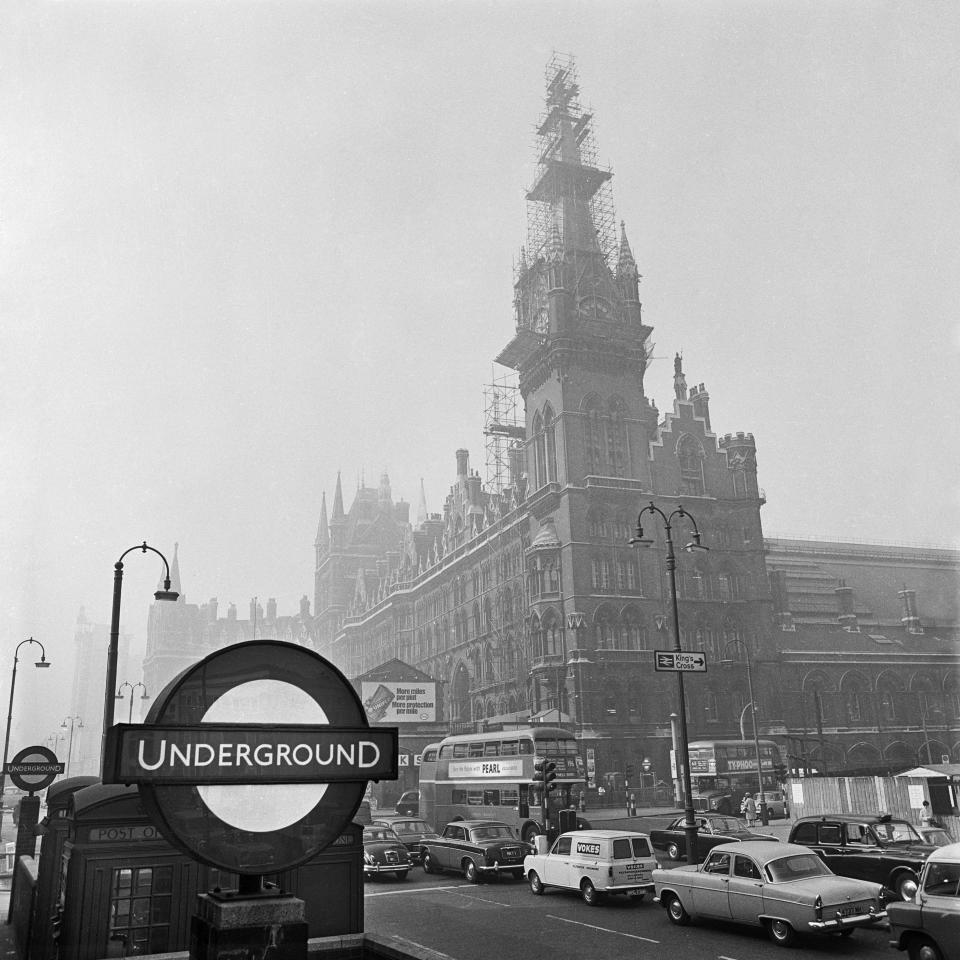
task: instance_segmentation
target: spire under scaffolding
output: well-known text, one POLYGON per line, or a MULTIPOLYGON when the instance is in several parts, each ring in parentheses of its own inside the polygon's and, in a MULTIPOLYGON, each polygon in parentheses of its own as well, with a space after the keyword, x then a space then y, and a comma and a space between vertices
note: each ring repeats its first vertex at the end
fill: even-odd
POLYGON ((490 493, 501 493, 510 482, 509 449, 515 444, 525 439, 525 427, 519 407, 520 395, 515 375, 508 374, 500 378, 494 377, 492 382, 484 385, 484 427, 486 458, 486 487, 490 493))

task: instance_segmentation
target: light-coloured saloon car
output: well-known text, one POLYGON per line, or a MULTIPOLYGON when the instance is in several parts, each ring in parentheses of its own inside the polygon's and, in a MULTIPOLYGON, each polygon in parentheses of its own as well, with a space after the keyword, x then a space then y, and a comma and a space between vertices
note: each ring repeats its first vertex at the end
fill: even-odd
POLYGON ((749 841, 721 845, 714 848, 701 865, 653 870, 656 899, 666 910, 671 921, 679 925, 687 924, 692 918, 717 919, 765 927, 774 943, 784 946, 792 945, 799 934, 812 933, 850 935, 857 927, 881 925, 887 920, 882 888, 879 884, 835 875, 812 850, 798 845, 749 841))

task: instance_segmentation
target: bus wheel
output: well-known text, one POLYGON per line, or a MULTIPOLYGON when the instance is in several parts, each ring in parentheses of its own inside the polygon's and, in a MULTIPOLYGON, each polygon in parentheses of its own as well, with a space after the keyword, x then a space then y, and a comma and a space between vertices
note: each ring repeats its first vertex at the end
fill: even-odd
POLYGON ((533 845, 535 842, 534 838, 539 835, 540 831, 535 824, 527 824, 523 830, 521 839, 525 842, 533 845))

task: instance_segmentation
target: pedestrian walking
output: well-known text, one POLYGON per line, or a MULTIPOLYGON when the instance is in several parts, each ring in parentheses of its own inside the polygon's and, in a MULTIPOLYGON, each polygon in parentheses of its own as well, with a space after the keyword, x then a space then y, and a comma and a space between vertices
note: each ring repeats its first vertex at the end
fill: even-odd
POLYGON ((757 818, 757 805, 753 796, 748 796, 745 803, 745 813, 747 824, 752 827, 755 823, 757 818))

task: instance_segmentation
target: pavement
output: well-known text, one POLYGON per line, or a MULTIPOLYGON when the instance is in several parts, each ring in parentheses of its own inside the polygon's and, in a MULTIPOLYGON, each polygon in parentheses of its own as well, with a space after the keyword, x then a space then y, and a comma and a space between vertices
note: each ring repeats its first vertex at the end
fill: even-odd
POLYGON ((9 910, 10 892, 10 876, 2 876, 0 880, 0 960, 15 960, 17 954, 14 941, 13 927, 6 922, 9 910))

